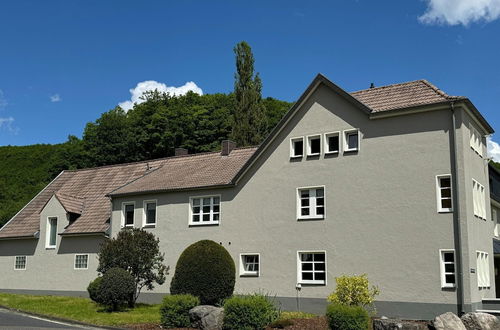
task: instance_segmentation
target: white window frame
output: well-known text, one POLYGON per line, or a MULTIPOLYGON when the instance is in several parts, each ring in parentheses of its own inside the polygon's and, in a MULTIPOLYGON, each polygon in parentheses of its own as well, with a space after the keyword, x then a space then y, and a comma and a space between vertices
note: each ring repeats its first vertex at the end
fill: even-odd
POLYGON ((360 150, 361 139, 361 135, 359 129, 350 129, 348 130, 344 130, 343 133, 343 152, 356 152, 360 150), (357 148, 349 148, 348 143, 348 135, 351 133, 353 133, 356 132, 358 136, 358 143, 357 148))
POLYGON ((242 277, 260 277, 261 264, 261 260, 260 253, 241 253, 240 256, 239 261, 240 259, 239 265, 240 263, 239 270, 239 276, 242 277), (249 271, 245 270, 245 257, 247 256, 257 256, 258 258, 258 270, 256 271, 249 271))
POLYGON ((453 185, 452 181, 451 174, 444 174, 440 175, 436 175, 436 189, 437 205, 437 209, 438 213, 446 213, 453 212, 453 185), (450 180, 450 188, 451 194, 449 198, 447 197, 443 197, 441 194, 442 187, 441 186, 441 182, 440 180, 444 178, 449 178, 450 180), (443 208, 442 205, 442 199, 450 199, 451 203, 451 208, 443 208))
POLYGON ((497 209, 493 207, 491 207, 491 213, 492 221, 494 221, 494 235, 495 237, 499 237, 500 231, 500 227, 498 222, 498 218, 497 209))
POLYGON ((319 186, 300 187, 296 188, 296 200, 297 220, 317 220, 326 219, 326 190, 325 185, 317 185, 319 186), (314 214, 305 215, 305 216, 301 214, 301 190, 309 190, 320 189, 321 187, 323 190, 323 203, 324 215, 316 215, 316 198, 310 198, 309 210, 314 210, 314 214))
POLYGON ((58 217, 50 216, 48 218, 47 216, 46 231, 46 249, 55 249, 57 246, 57 233, 58 221, 58 217), (56 221, 56 231, 55 244, 53 245, 50 244, 51 226, 50 221, 51 219, 55 219, 56 221))
POLYGON ((89 254, 75 254, 74 261, 74 270, 88 270, 89 258, 89 254), (86 256, 86 267, 84 268, 77 268, 77 257, 79 256, 86 256))
POLYGON ((312 135, 308 135, 307 138, 307 148, 306 146, 307 152, 307 156, 310 157, 320 156, 323 150, 322 142, 322 138, 321 134, 314 134, 312 135), (320 149, 318 153, 312 153, 311 146, 311 141, 313 140, 317 140, 319 141, 320 149))
POLYGON ((473 193, 473 208, 474 216, 475 216, 481 219, 486 220, 486 206, 485 187, 476 180, 472 178, 473 184, 472 183, 473 193))
POLYGON ((444 288, 455 288, 456 286, 457 276, 456 261, 455 250, 453 249, 440 249, 439 251, 440 265, 441 287, 444 288), (450 262, 445 262, 444 258, 444 254, 446 253, 450 253, 451 251, 453 254, 453 260, 452 264, 454 265, 454 271, 453 273, 445 271, 445 264, 450 264, 450 262), (453 275, 455 279, 455 283, 447 283, 446 280, 446 275, 453 275))
POLYGON ((192 196, 189 197, 189 226, 194 226, 215 225, 219 225, 221 220, 222 212, 222 199, 220 194, 213 194, 215 195, 192 196), (203 198, 211 198, 210 221, 202 221, 203 213, 200 213, 200 222, 193 222, 193 199, 201 199, 200 204, 200 210, 202 210, 203 204, 203 198), (219 220, 213 220, 213 198, 218 196, 219 200, 219 220))
POLYGON ((290 139, 290 158, 294 158, 296 159, 304 157, 305 153, 305 146, 306 144, 303 136, 299 136, 301 137, 295 137, 290 139), (294 142, 299 140, 302 141, 302 154, 300 155, 295 155, 295 146, 294 142))
MULTIPOLYGON (((326 250, 299 250, 301 251, 297 251, 297 256, 296 254, 297 262, 297 284, 312 285, 317 285, 326 286, 327 284, 328 275, 327 260, 327 255, 326 250), (320 253, 324 254, 325 271, 324 269, 325 276, 325 280, 324 281, 320 280, 303 280, 302 277, 302 269, 301 264, 302 266, 301 254, 320 254, 320 253)), ((313 267, 313 273, 314 271, 314 265, 313 267)))
POLYGON ((485 288, 490 288, 490 276, 489 257, 488 253, 483 251, 476 251, 476 272, 477 276, 478 288, 484 289, 485 288))
POLYGON ((15 256, 14 261, 14 270, 26 270, 27 266, 27 256, 25 255, 18 255, 20 256, 15 256), (17 262, 18 258, 24 258, 24 268, 17 268, 18 263, 17 262))
POLYGON ((471 124, 470 127, 470 145, 473 150, 481 157, 483 157, 483 137, 475 127, 471 124))
POLYGON ((122 203, 121 216, 121 228, 134 228, 135 224, 135 201, 128 201, 122 203), (126 224, 126 206, 128 205, 132 205, 134 210, 133 215, 133 224, 129 225, 126 224))
POLYGON ((142 227, 149 228, 147 227, 152 228, 156 227, 157 223, 158 213, 158 206, 157 199, 153 199, 149 200, 144 200, 143 203, 143 216, 142 227), (147 204, 150 204, 153 203, 155 204, 155 216, 154 223, 147 223, 147 204))
POLYGON ((326 155, 339 154, 341 151, 342 147, 342 140, 341 136, 340 131, 336 131, 334 132, 325 133, 324 136, 324 154, 326 155), (334 136, 337 136, 338 138, 338 151, 329 151, 330 146, 329 143, 329 138, 334 136))

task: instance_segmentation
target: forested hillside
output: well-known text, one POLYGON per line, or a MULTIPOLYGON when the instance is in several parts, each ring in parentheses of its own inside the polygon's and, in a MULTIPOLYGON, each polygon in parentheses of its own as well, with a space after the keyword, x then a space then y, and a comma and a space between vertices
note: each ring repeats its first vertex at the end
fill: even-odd
MULTIPOLYGON (((145 95, 146 102, 137 105, 127 113, 118 107, 102 114, 97 120, 86 125, 82 139, 70 135, 66 143, 55 145, 36 145, 17 147, 10 146, 0 147, 0 227, 6 222, 48 183, 64 169, 74 169, 164 157, 173 155, 175 147, 183 147, 188 149, 190 153, 219 150, 222 139, 231 138, 233 122, 232 108, 234 104, 234 94, 223 94, 201 95, 191 93, 176 97, 156 92, 150 92, 145 95)), ((264 106, 265 137, 292 104, 271 98, 261 99, 264 106)))

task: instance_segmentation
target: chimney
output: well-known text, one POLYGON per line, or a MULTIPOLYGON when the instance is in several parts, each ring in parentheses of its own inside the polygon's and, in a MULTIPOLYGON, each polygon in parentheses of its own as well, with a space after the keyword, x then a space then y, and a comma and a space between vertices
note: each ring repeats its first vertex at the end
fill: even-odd
POLYGON ((188 149, 182 148, 175 148, 175 156, 181 156, 188 155, 188 149))
POLYGON ((223 140, 222 142, 222 146, 221 155, 224 156, 228 156, 231 152, 232 150, 236 148, 236 144, 234 141, 228 140, 223 140))
POLYGON ((370 85, 370 89, 375 88, 375 84, 372 82, 370 85))

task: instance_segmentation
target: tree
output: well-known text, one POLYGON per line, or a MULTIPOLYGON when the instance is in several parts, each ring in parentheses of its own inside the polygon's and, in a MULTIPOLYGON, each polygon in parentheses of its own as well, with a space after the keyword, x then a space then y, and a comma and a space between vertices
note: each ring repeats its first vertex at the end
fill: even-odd
POLYGON ((236 57, 236 67, 234 92, 235 96, 235 104, 233 110, 233 126, 232 137, 238 145, 245 146, 252 145, 256 145, 262 142, 263 137, 266 127, 265 109, 262 100, 261 92, 262 88, 262 82, 258 73, 254 75, 254 58, 250 47, 246 42, 242 41, 235 46, 234 50, 236 57))
POLYGON ((103 275, 111 268, 118 267, 127 271, 134 277, 135 283, 135 290, 129 301, 130 307, 133 307, 143 287, 145 287, 149 290, 153 290, 155 282, 160 285, 165 282, 169 267, 164 265, 164 254, 160 252, 159 245, 159 239, 155 237, 152 233, 139 229, 133 229, 121 230, 115 238, 111 239, 104 242, 98 255, 99 263, 97 271, 103 275))

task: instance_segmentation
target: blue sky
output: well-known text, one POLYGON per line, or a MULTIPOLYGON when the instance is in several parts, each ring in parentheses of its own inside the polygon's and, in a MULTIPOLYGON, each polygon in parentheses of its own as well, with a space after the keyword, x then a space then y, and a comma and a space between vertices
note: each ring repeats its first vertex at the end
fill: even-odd
POLYGON ((264 85, 263 94, 288 101, 295 101, 317 73, 321 72, 348 91, 368 88, 371 82, 381 85, 425 78, 451 95, 468 95, 494 128, 500 129, 499 103, 500 87, 500 0, 413 0, 263 1, 1 1, 0 6, 0 145, 20 145, 64 142, 69 134, 81 136, 85 124, 98 118, 100 114, 132 98, 130 90, 146 80, 135 92, 153 86, 181 88, 171 90, 178 93, 194 88, 204 93, 227 92, 232 91, 235 71, 233 48, 238 41, 245 40, 252 46, 256 60, 256 70, 260 72, 264 85))

